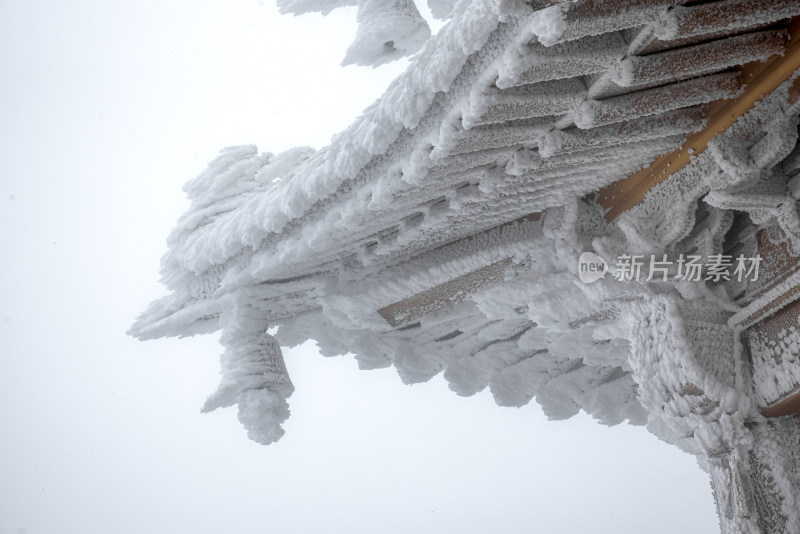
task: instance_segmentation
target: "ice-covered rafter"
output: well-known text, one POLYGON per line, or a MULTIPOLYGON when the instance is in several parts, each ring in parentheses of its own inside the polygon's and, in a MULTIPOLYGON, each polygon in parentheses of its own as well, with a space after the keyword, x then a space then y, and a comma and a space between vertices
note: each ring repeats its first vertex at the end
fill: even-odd
MULTIPOLYGON (((169 292, 138 318, 131 332, 142 339, 222 331, 222 382, 203 408, 235 405, 250 437, 265 444, 280 438, 292 389, 279 348, 315 339, 324 355, 353 353, 363 369, 394 366, 405 383, 424 381, 441 372, 455 393, 466 396, 488 388, 500 406, 520 406, 534 399, 551 418, 567 418, 583 409, 604 424, 646 424, 652 433, 694 455, 711 477, 723 533, 800 532, 800 425, 793 414, 800 402, 800 221, 799 74, 794 63, 800 5, 796 0, 723 0, 693 3, 670 0, 476 0, 433 4, 450 21, 421 48, 409 67, 368 110, 321 151, 299 148, 275 156, 247 146, 225 149, 203 174, 185 186, 192 205, 171 234, 161 273, 169 292), (701 137, 707 148, 696 152, 646 186, 646 193, 609 216, 603 190, 701 137), (766 61, 785 71, 766 91, 744 66, 766 61), (722 127, 715 110, 749 99, 722 127)), ((349 2, 286 2, 289 11, 329 10, 349 2)))
MULTIPOLYGON (((660 157, 646 168, 606 187, 599 195, 599 203, 607 209, 606 217, 611 220, 640 201, 651 187, 687 165, 693 156, 706 150, 711 139, 726 132, 742 114, 748 111, 767 94, 771 93, 793 76, 800 66, 800 16, 790 20, 790 40, 783 55, 776 54, 767 61, 758 61, 744 65, 738 69, 738 74, 746 80, 741 94, 729 100, 721 101, 712 101, 705 111, 709 117, 708 124, 701 130, 688 136, 681 148, 660 157)), ((787 95, 787 105, 793 105, 798 98, 794 95, 787 95)))

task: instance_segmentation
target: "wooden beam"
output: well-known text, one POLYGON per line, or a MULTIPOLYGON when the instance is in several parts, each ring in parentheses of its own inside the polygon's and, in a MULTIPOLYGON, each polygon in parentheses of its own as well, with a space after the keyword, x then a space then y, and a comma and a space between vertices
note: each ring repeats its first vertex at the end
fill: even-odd
POLYGON ((706 107, 706 114, 709 118, 706 127, 696 133, 689 135, 681 148, 658 158, 648 167, 606 187, 599 192, 598 203, 606 209, 605 219, 611 222, 624 212, 641 202, 650 189, 690 163, 691 157, 705 151, 710 140, 726 131, 743 115, 752 109, 755 104, 792 77, 800 68, 800 17, 795 17, 788 26, 790 37, 787 52, 782 56, 777 55, 765 62, 755 62, 741 67, 742 78, 746 86, 742 94, 735 99, 712 103, 706 107))
POLYGON ((458 303, 485 286, 504 280, 506 268, 512 264, 512 258, 507 258, 458 277, 377 310, 379 314, 392 326, 398 327, 431 313, 458 303))
MULTIPOLYGON (((512 258, 506 258, 445 282, 439 285, 383 307, 377 311, 390 325, 397 327, 407 325, 412 321, 439 310, 458 303, 473 293, 486 286, 503 280, 506 268, 512 264, 512 258)), ((497 232, 516 224, 539 221, 543 213, 535 212, 518 219, 510 221, 475 235, 469 236, 441 247, 465 246, 480 236, 484 236, 491 232, 497 232)))
POLYGON ((800 392, 799 392, 792 395, 778 403, 762 410, 762 414, 766 417, 778 417, 797 414, 800 415, 800 392))
MULTIPOLYGON (((760 370, 764 381, 768 383, 772 392, 772 386, 778 386, 780 398, 772 400, 769 406, 762 409, 762 414, 767 417, 777 417, 800 413, 800 387, 795 380, 790 382, 784 381, 779 385, 776 375, 783 375, 796 372, 800 364, 797 359, 800 355, 797 348, 792 341, 782 339, 791 328, 796 327, 800 318, 800 300, 795 300, 784 305, 779 309, 751 328, 745 337, 750 341, 754 335, 763 340, 754 346, 752 342, 748 342, 751 352, 750 356, 755 376, 760 370), (777 353, 764 352, 763 339, 772 341, 777 345, 773 348, 777 353), (787 369, 787 365, 791 365, 792 369, 787 369), (771 383, 774 378, 775 384, 771 383)), ((762 384, 754 384, 757 392, 762 384)))

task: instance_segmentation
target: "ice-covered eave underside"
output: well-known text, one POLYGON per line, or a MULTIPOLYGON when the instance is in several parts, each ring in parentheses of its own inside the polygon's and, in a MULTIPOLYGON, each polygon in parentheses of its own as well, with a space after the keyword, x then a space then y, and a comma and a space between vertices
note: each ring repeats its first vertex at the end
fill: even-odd
MULTIPOLYGON (((137 320, 132 332, 142 338, 213 332, 239 320, 228 316, 231 308, 251 310, 245 316, 279 328, 278 341, 289 345, 314 337, 326 353, 354 352, 364 368, 394 364, 407 382, 423 380, 445 369, 452 388, 465 395, 487 386, 495 357, 509 367, 530 359, 528 346, 548 354, 530 376, 571 376, 535 398, 554 416, 569 416, 578 405, 607 422, 642 418, 621 352, 612 335, 595 339, 597 328, 611 329, 622 302, 640 297, 615 290, 593 304, 564 297, 574 291, 574 257, 564 251, 589 246, 592 237, 621 235, 631 251, 654 251, 687 236, 701 188, 673 195, 680 205, 680 217, 668 216, 673 206, 658 199, 675 177, 650 180, 644 194, 611 224, 603 216, 623 196, 607 193, 663 156, 695 147, 689 141, 717 127, 719 108, 752 96, 750 65, 796 57, 789 21, 800 14, 796 0, 727 0, 687 5, 669 0, 595 0, 523 3, 482 1, 458 3, 451 21, 423 49, 407 71, 355 123, 323 150, 297 149, 273 157, 248 146, 225 150, 206 172, 185 186, 193 204, 171 235, 162 278, 173 293, 154 304, 137 320), (640 222, 668 218, 673 225, 648 237, 640 222), (569 345, 595 351, 577 362, 565 353, 569 345), (629 408, 603 414, 602 394, 629 408), (547 305, 526 315, 522 303, 536 300, 547 305), (537 326, 548 326, 551 333, 535 342, 537 326), (448 363, 455 353, 471 355, 460 363, 448 363), (410 344, 429 347, 430 354, 418 354, 410 344), (577 403, 555 399, 558 395, 584 399, 577 403), (509 311, 498 295, 520 308, 509 311), (552 332, 570 332, 558 342, 552 332), (568 310, 578 302, 589 310, 568 310)), ((772 104, 740 111, 747 116, 745 138, 752 139, 776 118, 772 104)), ((501 404, 520 405, 534 395, 501 380, 493 391, 501 404)), ((775 88, 783 122, 794 113, 790 96, 796 75, 793 70, 775 88)), ((706 153, 680 171, 690 174, 709 162, 706 153)), ((602 239, 593 249, 603 252, 602 239)))
POLYGON ((323 273, 373 272, 419 253, 609 186, 683 145, 687 135, 704 131, 709 121, 704 105, 740 95, 742 84, 739 66, 785 55, 789 42, 786 19, 800 14, 800 6, 791 0, 730 0, 686 7, 664 0, 563 2, 545 9, 515 8, 487 1, 459 3, 452 21, 426 46, 409 69, 355 123, 321 151, 297 149, 274 157, 252 153, 246 148, 229 150, 186 188, 194 203, 172 234, 163 267, 165 284, 176 293, 147 316, 152 335, 186 333, 184 312, 177 329, 157 327, 166 316, 188 308, 200 293, 227 293, 226 289, 323 273), (193 295, 183 289, 197 284, 193 295))

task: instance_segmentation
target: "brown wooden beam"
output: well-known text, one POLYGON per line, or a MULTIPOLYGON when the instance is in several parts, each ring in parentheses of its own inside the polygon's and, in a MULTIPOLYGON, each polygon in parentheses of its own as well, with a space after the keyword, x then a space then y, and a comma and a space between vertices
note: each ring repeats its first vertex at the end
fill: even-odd
POLYGON ((431 313, 458 303, 485 286, 500 282, 504 279, 506 268, 512 264, 512 258, 507 258, 458 277, 412 296, 377 310, 380 315, 391 325, 395 327, 401 326, 431 313))
POLYGON ((780 402, 762 410, 762 414, 766 417, 778 417, 790 415, 800 415, 800 392, 799 392, 785 399, 780 402))
POLYGON ((726 131, 743 115, 752 109, 755 104, 792 77, 800 68, 800 17, 794 17, 788 27, 790 38, 786 53, 781 56, 777 55, 765 62, 756 62, 740 67, 742 79, 746 86, 742 94, 735 99, 712 103, 706 106, 706 114, 709 118, 706 127, 696 133, 689 135, 681 148, 658 158, 649 166, 600 190, 597 202, 606 209, 605 217, 610 222, 626 211, 641 202, 650 189, 690 163, 691 157, 705 151, 710 140, 726 131))
MULTIPOLYGON (((390 324, 396 327, 407 325, 412 321, 434 312, 462 301, 473 293, 486 286, 503 280, 506 268, 512 264, 512 258, 506 258, 463 275, 384 307, 376 311, 390 324)), ((481 235, 491 232, 496 232, 516 224, 539 221, 543 213, 535 212, 516 220, 510 221, 475 235, 467 237, 446 245, 441 248, 457 245, 466 245, 481 235)))

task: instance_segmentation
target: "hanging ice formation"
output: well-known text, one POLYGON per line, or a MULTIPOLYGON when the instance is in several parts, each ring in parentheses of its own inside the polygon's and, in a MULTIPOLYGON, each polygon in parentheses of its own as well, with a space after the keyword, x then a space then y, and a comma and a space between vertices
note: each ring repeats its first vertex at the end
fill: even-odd
MULTIPOLYGON (((320 12, 325 16, 335 8, 350 5, 358 5, 357 19, 358 27, 356 38, 347 51, 342 65, 354 64, 374 67, 393 60, 416 53, 430 37, 430 28, 412 0, 278 0, 278 5, 282 13, 301 14, 311 12, 320 12)), ((449 13, 447 5, 448 0, 434 0, 430 7, 434 16, 438 18, 446 18, 449 13)))
MULTIPOLYGON (((433 13, 451 20, 431 39, 412 2, 368 1, 359 4, 360 29, 346 62, 377 63, 420 48, 409 67, 370 108, 324 150, 296 149, 279 155, 261 154, 253 147, 228 148, 185 188, 192 204, 171 235, 161 271, 169 293, 138 318, 131 332, 142 339, 222 331, 222 382, 203 409, 234 405, 251 438, 266 444, 280 438, 292 389, 279 348, 315 339, 324 355, 353 353, 362 369, 394 366, 405 383, 424 381, 441 372, 457 395, 471 395, 488 387, 499 405, 520 406, 535 399, 551 418, 568 418, 582 409, 604 424, 645 424, 656 436, 694 455, 711 477, 723 533, 800 532, 800 427, 794 415, 800 407, 800 254, 798 114, 800 110, 800 3, 788 0, 721 0, 703 3, 668 0, 481 0, 432 3, 433 13), (761 257, 760 277, 713 276, 714 260, 761 257), (674 263, 660 276, 645 277, 657 260, 692 256, 706 266, 699 279, 681 277, 674 263), (590 251, 611 268, 606 276, 589 284, 579 280, 578 257, 590 251), (642 277, 625 276, 620 258, 645 258, 642 277)), ((328 11, 350 1, 282 1, 285 12, 328 11)))

